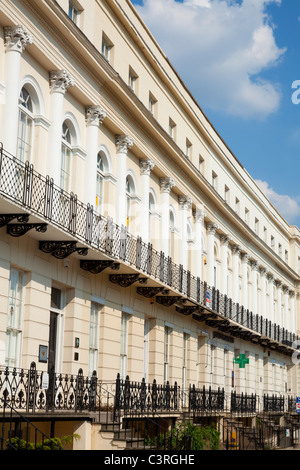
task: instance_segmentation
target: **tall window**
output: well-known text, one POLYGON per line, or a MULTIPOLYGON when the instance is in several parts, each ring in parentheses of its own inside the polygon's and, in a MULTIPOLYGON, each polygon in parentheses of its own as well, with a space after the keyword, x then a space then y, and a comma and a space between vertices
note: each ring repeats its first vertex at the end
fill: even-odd
POLYGON ((112 60, 112 51, 113 45, 109 39, 103 34, 102 39, 102 43, 101 50, 102 54, 106 59, 109 62, 113 61, 112 60))
POLYGON ((176 138, 176 125, 174 121, 170 118, 169 121, 169 134, 172 138, 173 139, 175 140, 176 138))
POLYGON ((183 355, 182 374, 182 384, 184 395, 184 405, 186 401, 187 378, 187 374, 188 354, 188 344, 189 334, 185 332, 183 334, 183 355))
POLYGON ((97 371, 98 367, 99 342, 100 315, 101 307, 102 306, 98 304, 93 302, 91 303, 90 320, 90 325, 89 348, 89 376, 91 376, 94 370, 97 371))
POLYGON ((132 213, 132 199, 135 194, 135 187, 133 179, 129 174, 126 178, 126 187, 127 207, 127 226, 128 230, 130 230, 133 216, 132 213))
POLYGON ((23 312, 24 282, 24 274, 23 272, 12 268, 10 272, 10 279, 8 301, 8 311, 6 335, 6 355, 5 362, 7 366, 14 367, 19 367, 20 365, 21 350, 22 334, 23 312))
POLYGON ((213 382, 214 376, 215 358, 215 351, 216 347, 213 345, 211 345, 210 350, 210 385, 213 389, 214 384, 214 380, 213 382))
POLYGON ((79 8, 74 1, 70 0, 69 1, 69 8, 68 15, 75 24, 78 25, 79 21, 80 10, 79 8))
POLYGON ((168 255, 173 259, 174 259, 175 251, 175 219, 174 215, 173 210, 170 209, 169 214, 169 241, 168 239, 169 247, 169 251, 168 255))
POLYGON ((28 91, 23 87, 20 94, 19 103, 19 115, 18 132, 17 153, 17 157, 23 162, 31 160, 32 149, 33 135, 33 105, 31 97, 28 91))
POLYGON ((70 188, 71 166, 71 157, 72 153, 71 148, 71 137, 70 130, 66 123, 64 123, 62 129, 62 135, 61 158, 61 174, 60 187, 64 190, 68 192, 70 188))
POLYGON ((146 318, 144 322, 144 378, 147 383, 148 379, 148 375, 149 357, 149 339, 150 327, 150 323, 149 319, 146 318))
POLYGON ((150 242, 151 240, 151 220, 153 213, 153 212, 155 209, 155 200, 153 195, 150 191, 149 196, 149 231, 148 238, 150 242))
POLYGON ((97 156, 97 173, 96 194, 96 209, 99 214, 103 212, 104 190, 104 165, 103 160, 100 151, 97 156))
POLYGON ((164 382, 170 381, 169 380, 169 376, 170 358, 170 340, 172 329, 171 327, 167 326, 165 326, 164 333, 164 382))
POLYGON ((191 142, 187 139, 186 140, 186 157, 190 159, 191 157, 192 150, 192 146, 191 142))
POLYGON ((137 93, 137 85, 138 77, 136 73, 135 73, 131 67, 129 69, 128 85, 134 93, 137 93))
POLYGON ((122 312, 121 323, 121 346, 120 357, 121 361, 120 366, 120 375, 121 379, 125 379, 127 374, 127 370, 128 348, 128 328, 129 318, 130 318, 129 314, 122 312))
POLYGON ((156 99, 152 94, 150 91, 149 96, 149 100, 148 104, 149 110, 154 117, 156 117, 157 100, 156 99))

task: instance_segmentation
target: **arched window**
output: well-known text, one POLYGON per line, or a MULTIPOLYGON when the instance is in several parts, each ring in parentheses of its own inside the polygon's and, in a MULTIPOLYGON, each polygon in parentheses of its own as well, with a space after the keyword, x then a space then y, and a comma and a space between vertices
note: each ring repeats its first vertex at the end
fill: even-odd
POLYGON ((33 103, 30 94, 26 88, 22 87, 20 94, 19 101, 19 115, 18 130, 17 153, 17 158, 24 162, 27 161, 31 161, 32 155, 33 131, 34 118, 33 115, 33 103))
MULTIPOLYGON (((174 236, 175 222, 175 218, 174 213, 172 209, 170 209, 169 216, 169 255, 173 260, 175 255, 174 250, 174 236)), ((162 223, 164 223, 163 220, 162 223)))
POLYGON ((149 194, 149 231, 148 238, 150 242, 151 240, 151 225, 152 220, 151 219, 156 206, 154 195, 151 191, 149 194))
POLYGON ((68 192, 70 188, 71 168, 71 158, 72 154, 71 145, 71 134, 70 129, 66 122, 64 122, 62 128, 62 135, 61 158, 61 168, 60 187, 64 190, 68 192))
POLYGON ((103 158, 101 152, 99 152, 97 156, 97 170, 96 197, 96 209, 99 214, 103 213, 104 192, 104 169, 105 171, 103 158))
POLYGON ((127 206, 127 227, 129 230, 130 226, 132 217, 132 198, 135 192, 135 188, 133 179, 129 174, 126 178, 126 186, 127 206))

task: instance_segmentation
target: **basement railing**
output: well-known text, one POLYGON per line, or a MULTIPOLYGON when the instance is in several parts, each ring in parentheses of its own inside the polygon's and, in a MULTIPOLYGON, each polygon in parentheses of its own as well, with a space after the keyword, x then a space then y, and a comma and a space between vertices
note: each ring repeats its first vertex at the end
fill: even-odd
POLYGON ((113 421, 113 416, 128 415, 146 415, 187 413, 191 417, 198 413, 206 413, 213 414, 221 412, 248 413, 254 413, 258 411, 273 412, 296 412, 296 397, 263 394, 263 406, 262 410, 257 409, 258 398, 256 394, 238 393, 233 389, 227 398, 223 387, 214 390, 210 387, 197 387, 191 384, 187 390, 183 390, 176 382, 172 385, 168 382, 160 384, 154 379, 152 383, 146 383, 144 379, 139 382, 130 380, 128 375, 123 381, 118 373, 116 380, 109 383, 100 381, 94 371, 91 377, 83 375, 83 370, 79 369, 78 374, 46 373, 36 369, 34 361, 29 369, 21 369, 5 367, 0 367, 0 414, 3 410, 2 403, 22 413, 53 413, 66 412, 83 413, 96 412, 103 415, 107 412, 113 421))
POLYGON ((193 315, 194 319, 216 328, 226 333, 270 347, 291 355, 293 344, 299 338, 295 334, 275 324, 258 314, 254 314, 199 278, 194 276, 181 265, 177 265, 162 252, 155 251, 150 243, 144 243, 141 238, 130 235, 125 227, 116 225, 110 217, 106 218, 95 213, 92 205, 80 203, 75 194, 66 192, 54 185, 53 179, 40 175, 29 162, 24 163, 6 153, 1 145, 0 150, 0 195, 15 204, 15 214, 0 214, 0 227, 7 226, 7 233, 15 237, 23 235, 33 229, 43 233, 46 232, 48 223, 63 230, 70 239, 65 241, 39 241, 39 249, 61 260, 75 252, 84 257, 80 261, 80 267, 95 274, 107 268, 117 270, 120 263, 133 267, 138 273, 121 275, 110 275, 110 281, 126 287, 138 281, 137 293, 146 297, 155 297, 157 302, 167 307, 176 305, 177 311, 185 315, 193 315), (106 260, 85 260, 89 247, 97 250, 105 255, 106 260), (149 277, 158 282, 160 287, 149 288, 142 286, 149 277), (30 215, 38 216, 42 221, 38 223, 28 222, 30 215), (175 290, 175 295, 168 295, 168 288, 175 290), (18 213, 17 207, 21 207, 23 213, 18 213))

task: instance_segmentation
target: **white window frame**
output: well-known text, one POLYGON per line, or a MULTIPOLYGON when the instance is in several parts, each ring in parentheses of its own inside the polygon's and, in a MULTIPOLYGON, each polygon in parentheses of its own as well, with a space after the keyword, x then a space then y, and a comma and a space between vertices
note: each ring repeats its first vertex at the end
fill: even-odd
POLYGON ((171 340, 171 336, 173 329, 174 328, 170 325, 166 324, 164 328, 164 383, 167 383, 170 379, 169 372, 170 374, 170 354, 171 340))
POLYGON ((109 40, 105 34, 103 34, 102 39, 101 52, 102 54, 108 62, 111 62, 111 53, 113 46, 113 45, 110 40, 109 40))
POLYGON ((90 316, 89 342, 89 363, 88 370, 89 376, 92 376, 94 369, 98 374, 99 347, 100 327, 101 312, 103 305, 96 302, 91 301, 90 316))
POLYGON ((82 10, 76 2, 72 0, 69 0, 68 13, 69 18, 78 26, 79 24, 79 20, 82 10))
POLYGON ((21 270, 11 267, 10 272, 8 299, 8 309, 6 331, 5 365, 12 367, 20 367, 21 363, 21 358, 23 334, 23 324, 25 284, 25 272, 21 270), (18 281, 15 282, 19 284, 20 295, 18 296, 17 291, 13 296, 12 289, 12 280, 14 276, 18 276, 18 281), (18 311, 18 319, 16 320, 15 312, 18 311), (11 354, 13 348, 15 354, 11 354), (18 308, 16 305, 18 302, 18 308))
POLYGON ((64 330, 65 317, 66 297, 66 291, 60 287, 52 284, 52 288, 59 290, 61 294, 60 301, 60 307, 57 308, 50 306, 50 312, 57 314, 57 321, 56 342, 55 365, 55 371, 62 371, 63 348, 64 330))
POLYGON ((130 316, 130 314, 122 310, 121 321, 120 344, 120 376, 121 380, 125 380, 126 378, 127 373, 128 355, 128 331, 130 316))
POLYGON ((20 93, 19 102, 18 132, 17 149, 17 158, 23 162, 27 161, 31 162, 32 161, 34 126, 33 99, 30 93, 25 86, 23 86, 20 93), (27 98, 25 101, 23 95, 23 91, 27 94, 27 98), (19 135, 22 130, 22 136, 19 135), (28 103, 31 103, 30 107, 28 103), (22 120, 22 119, 24 119, 24 124, 22 120))
POLYGON ((144 323, 144 351, 143 378, 144 378, 146 383, 148 382, 149 362, 149 349, 150 329, 150 320, 147 318, 145 318, 144 323))
POLYGON ((60 188, 67 192, 70 192, 71 179, 72 169, 72 143, 71 130, 69 125, 65 121, 62 126, 62 132, 61 153, 61 157, 60 180, 60 188), (70 139, 67 138, 67 133, 69 133, 70 139))

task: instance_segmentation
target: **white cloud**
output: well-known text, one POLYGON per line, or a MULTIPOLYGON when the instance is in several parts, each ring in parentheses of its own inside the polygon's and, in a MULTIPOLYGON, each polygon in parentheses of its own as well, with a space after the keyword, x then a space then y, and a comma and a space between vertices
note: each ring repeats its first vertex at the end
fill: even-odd
POLYGON ((274 30, 266 11, 268 4, 280 4, 280 0, 184 0, 180 2, 173 0, 144 0, 143 6, 135 6, 156 39, 198 101, 201 106, 224 111, 233 115, 247 117, 264 117, 278 110, 281 96, 279 88, 276 84, 262 80, 258 75, 263 71, 278 64, 286 51, 278 47, 275 40, 274 30))
POLYGON ((286 220, 291 224, 295 223, 296 218, 300 215, 300 206, 298 201, 299 197, 294 199, 287 195, 282 195, 277 193, 271 188, 267 182, 260 180, 256 180, 255 182, 270 201, 271 203, 286 220))

